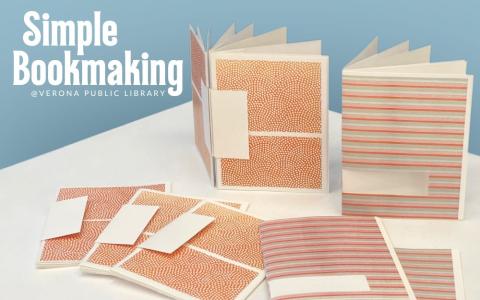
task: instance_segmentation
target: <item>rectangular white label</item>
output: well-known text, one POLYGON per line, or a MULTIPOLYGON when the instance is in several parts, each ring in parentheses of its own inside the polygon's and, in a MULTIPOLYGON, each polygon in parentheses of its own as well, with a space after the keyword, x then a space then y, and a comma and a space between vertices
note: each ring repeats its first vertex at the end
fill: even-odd
POLYGON ((354 292, 369 291, 370 289, 366 276, 362 275, 340 275, 338 276, 312 276, 293 278, 282 278, 269 280, 268 283, 271 298, 300 294, 309 293, 343 292, 354 292))
POLYGON ((395 195, 414 195, 419 196, 428 194, 428 174, 424 172, 398 171, 364 171, 344 168, 342 177, 343 192, 350 193, 380 194, 395 195))
POLYGON ((101 243, 112 244, 133 245, 158 209, 158 206, 140 205, 124 205, 100 235, 97 242, 101 243))
POLYGON ((46 222, 42 238, 44 240, 68 235, 80 232, 82 225, 83 218, 87 202, 87 197, 81 197, 72 199, 57 201, 51 206, 46 222))
POLYGON ((161 229, 146 241, 139 246, 139 247, 170 254, 172 253, 184 244, 214 220, 213 217, 189 213, 185 213, 161 229))
POLYGON ((210 89, 211 120, 213 145, 213 156, 217 158, 228 158, 249 159, 248 121, 247 91, 214 90, 210 89))

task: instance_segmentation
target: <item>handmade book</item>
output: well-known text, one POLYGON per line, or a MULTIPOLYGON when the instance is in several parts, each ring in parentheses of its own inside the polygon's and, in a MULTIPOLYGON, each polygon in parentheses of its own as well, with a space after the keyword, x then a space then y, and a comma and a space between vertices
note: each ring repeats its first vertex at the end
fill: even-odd
POLYGON ((167 296, 177 299, 245 299, 264 278, 263 264, 260 248, 258 229, 261 220, 237 208, 235 203, 223 203, 191 197, 168 194, 150 190, 139 190, 128 204, 134 206, 153 206, 157 208, 157 212, 146 227, 144 233, 140 235, 134 245, 117 245, 97 243, 82 262, 81 266, 83 270, 113 275, 151 289, 167 296))
POLYGON ((462 60, 430 62, 430 46, 410 51, 408 41, 378 53, 378 39, 374 39, 367 47, 342 70, 342 179, 343 183, 342 206, 344 215, 412 218, 462 219, 464 205, 471 104, 472 98, 473 76, 467 74, 467 62, 462 60))
MULTIPOLYGON (((186 197, 175 196, 170 194, 161 195, 151 190, 137 190, 137 193, 130 199, 129 204, 136 205, 150 205, 158 207, 158 211, 147 225, 143 232, 132 245, 103 243, 97 240, 97 241, 80 263, 81 270, 86 272, 104 275, 112 275, 112 268, 132 253, 141 245, 158 231, 165 226, 186 213, 190 211, 202 200, 186 197)), ((244 211, 248 208, 248 203, 221 200, 217 202, 230 207, 244 211)))
POLYGON ((308 217, 274 220, 263 222, 260 227, 261 248, 264 260, 267 281, 271 299, 275 300, 290 299, 416 299, 407 277, 380 219, 372 217, 336 216, 334 217, 308 217))
POLYGON ((83 258, 95 244, 95 242, 99 236, 106 227, 111 219, 116 215, 123 205, 128 203, 132 196, 141 188, 147 188, 162 191, 169 191, 169 184, 160 183, 152 185, 121 187, 90 187, 64 188, 60 189, 57 200, 51 207, 40 246, 39 256, 37 262, 37 268, 48 268, 78 265, 83 258), (72 221, 76 222, 77 227, 72 227, 72 221), (85 204, 81 203, 85 199, 85 204), (55 230, 56 235, 52 235, 55 230))
POLYGON ((287 29, 283 28, 255 36, 251 24, 237 33, 232 25, 211 48, 198 31, 190 27, 192 96, 194 115, 195 142, 212 182, 216 187, 224 189, 298 191, 319 191, 328 189, 328 128, 327 124, 328 108, 328 57, 321 54, 321 44, 319 40, 287 44, 287 29))

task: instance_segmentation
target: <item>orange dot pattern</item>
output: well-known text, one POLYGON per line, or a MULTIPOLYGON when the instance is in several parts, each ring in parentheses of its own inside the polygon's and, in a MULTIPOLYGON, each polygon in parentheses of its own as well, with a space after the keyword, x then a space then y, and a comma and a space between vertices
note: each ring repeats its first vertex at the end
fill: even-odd
POLYGON ((249 151, 250 157, 248 160, 236 159, 221 159, 221 178, 223 185, 230 186, 246 186, 269 187, 319 189, 322 187, 321 138, 249 136, 249 151))
POLYGON ((80 261, 90 250, 93 246, 97 238, 109 222, 107 221, 84 221, 80 232, 76 234, 46 240, 43 247, 40 261, 43 262, 66 261, 80 261))
POLYGON ((89 187, 61 188, 58 195, 57 200, 60 201, 73 198, 87 196, 87 205, 82 226, 81 232, 76 234, 47 240, 43 243, 39 264, 57 262, 60 264, 65 261, 78 263, 90 250, 93 246, 97 238, 111 219, 114 217, 122 205, 126 204, 137 191, 142 188, 151 189, 163 192, 166 188, 165 184, 122 187, 89 187))
POLYGON ((250 131, 268 131, 317 133, 321 132, 321 120, 320 116, 321 110, 321 74, 319 62, 277 61, 247 60, 231 60, 217 59, 216 64, 217 90, 238 90, 247 91, 248 103, 248 122, 250 131))
POLYGON ((260 243, 258 229, 261 220, 214 204, 206 203, 193 212, 195 213, 214 217, 215 219, 212 223, 189 241, 189 244, 196 246, 230 259, 261 269, 263 268, 263 262, 260 249, 260 243))
POLYGON ((145 229, 145 232, 149 232, 154 233, 184 213, 191 209, 201 201, 195 199, 151 192, 145 191, 138 195, 133 204, 142 205, 148 205, 159 206, 158 210, 145 229))
MULTIPOLYGON (((127 278, 158 291, 163 289, 151 282, 143 283, 139 277, 152 280, 159 284, 200 299, 234 299, 251 284, 262 272, 237 265, 242 263, 252 267, 263 268, 258 230, 261 221, 229 207, 241 207, 239 203, 222 202, 228 207, 214 203, 206 202, 201 203, 201 200, 151 192, 142 192, 133 203, 148 205, 161 205, 162 202, 173 203, 182 212, 174 214, 167 211, 167 216, 180 215, 189 207, 197 207, 192 212, 215 217, 214 221, 188 242, 172 254, 164 254, 159 252, 143 249, 137 250, 133 256, 134 247, 122 250, 122 259, 116 255, 101 254, 107 257, 96 260, 97 264, 105 259, 110 264, 116 261, 120 261, 128 255, 132 256, 119 265, 115 263, 115 268, 129 272, 124 274, 127 278), (238 262, 238 264, 225 262, 225 258, 238 262)), ((107 248, 111 251, 118 249, 107 248)), ((160 211, 164 211, 161 206, 160 211)))
POLYGON ((96 244, 98 245, 94 252, 89 256, 87 262, 95 264, 105 266, 112 267, 117 264, 126 257, 135 251, 136 248, 149 237, 143 234, 139 238, 134 245, 126 245, 104 244, 96 244))
POLYGON ((194 127, 195 143, 205 166, 210 177, 212 173, 212 158, 207 146, 205 142, 205 135, 210 133, 209 129, 204 128, 202 103, 201 102, 200 97, 194 89, 192 89, 192 98, 194 117, 194 127))
POLYGON ((169 255, 158 252, 143 249, 122 265, 122 268, 150 279, 179 291, 193 296, 199 299, 210 299, 215 300, 234 299, 258 274, 254 272, 220 260, 219 260, 184 246, 173 253, 169 255))
POLYGON ((86 196, 88 197, 86 210, 84 216, 84 220, 105 219, 109 219, 113 218, 123 205, 127 203, 138 190, 143 188, 147 189, 151 189, 159 191, 165 191, 165 184, 156 184, 152 185, 137 186, 123 187, 88 187, 66 188, 61 188, 57 199, 60 201, 73 198, 86 196))
POLYGON ((323 156, 320 137, 300 137, 305 133, 322 135, 322 121, 321 62, 315 62, 216 59, 216 82, 218 90, 241 90, 247 92, 248 110, 248 127, 250 132, 257 132, 249 137, 249 159, 219 159, 219 168, 215 169, 221 186, 308 189, 322 189, 323 172, 321 160, 323 156), (295 134, 286 136, 280 133, 290 132, 295 134), (271 134, 261 136, 261 132, 268 132, 271 134))
POLYGON ((191 71, 192 81, 197 90, 200 91, 202 79, 205 84, 207 83, 206 78, 206 60, 205 62, 206 57, 203 51, 201 46, 198 42, 194 34, 190 31, 191 67, 191 71))

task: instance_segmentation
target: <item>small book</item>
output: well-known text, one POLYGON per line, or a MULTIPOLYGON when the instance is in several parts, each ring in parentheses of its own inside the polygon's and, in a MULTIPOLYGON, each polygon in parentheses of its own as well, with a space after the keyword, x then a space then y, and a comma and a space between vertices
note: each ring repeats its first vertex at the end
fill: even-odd
POLYGON ((264 221, 260 226, 260 238, 270 298, 275 300, 288 299, 416 299, 414 293, 381 220, 373 217, 333 216, 318 216, 264 221))
POLYGON ((328 189, 328 144, 327 140, 328 92, 328 57, 321 54, 321 40, 292 43, 287 43, 287 28, 281 28, 255 36, 252 24, 237 33, 232 25, 212 47, 205 43, 199 31, 190 27, 192 97, 194 114, 195 142, 212 181, 219 189, 300 191, 319 191, 328 189))
POLYGON ((377 37, 355 58, 342 71, 342 179, 343 183, 342 206, 344 215, 410 218, 457 219, 463 217, 466 177, 473 76, 467 74, 467 63, 463 60, 430 62, 430 46, 410 51, 408 40, 379 53, 377 37))
POLYGON ((122 246, 97 243, 80 265, 86 271, 115 276, 142 286, 175 299, 245 299, 264 279, 263 263, 260 248, 258 229, 261 220, 245 212, 233 207, 231 201, 226 203, 163 193, 151 190, 140 190, 132 199, 129 204, 134 205, 152 205, 160 208, 135 245, 122 246), (171 254, 159 249, 152 250, 147 244, 151 241, 155 244, 155 236, 159 235, 163 236, 165 245, 180 241, 173 235, 165 234, 173 230, 180 233, 185 230, 177 226, 179 221, 187 215, 211 219, 210 223, 198 232, 197 230, 191 231, 192 235, 187 241, 183 241, 171 254))
MULTIPOLYGON (((103 275, 112 275, 112 268, 132 253, 147 240, 156 233, 183 214, 187 213, 200 205, 201 200, 188 197, 181 197, 168 194, 158 193, 153 190, 141 189, 129 200, 128 204, 135 205, 147 205, 158 206, 158 210, 143 232, 133 245, 123 245, 102 243, 96 240, 94 245, 81 261, 80 265, 81 271, 103 275)), ((247 209, 249 203, 222 200, 217 202, 226 206, 243 211, 247 209)))

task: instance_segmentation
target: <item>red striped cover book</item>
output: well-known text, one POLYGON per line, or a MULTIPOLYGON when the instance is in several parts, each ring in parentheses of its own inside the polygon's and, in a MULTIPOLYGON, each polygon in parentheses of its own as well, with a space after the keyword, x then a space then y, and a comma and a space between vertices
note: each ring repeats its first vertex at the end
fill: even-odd
POLYGON ((343 71, 342 88, 342 121, 343 207, 343 215, 412 218, 461 219, 463 215, 463 204, 465 193, 466 156, 467 156, 472 84, 472 77, 466 74, 466 61, 429 63, 429 55, 420 56, 407 48, 402 51, 397 46, 378 54, 374 54, 348 65, 343 71), (385 55, 393 49, 400 53, 385 55), (401 61, 409 61, 401 66, 401 61))
POLYGON ((308 217, 276 220, 263 222, 260 227, 260 238, 267 280, 272 299, 276 300, 299 299, 415 299, 399 261, 380 220, 373 217, 344 217, 308 217), (362 277, 366 279, 366 286, 362 286, 359 281, 362 277), (318 284, 307 286, 301 282, 314 282, 318 284))

